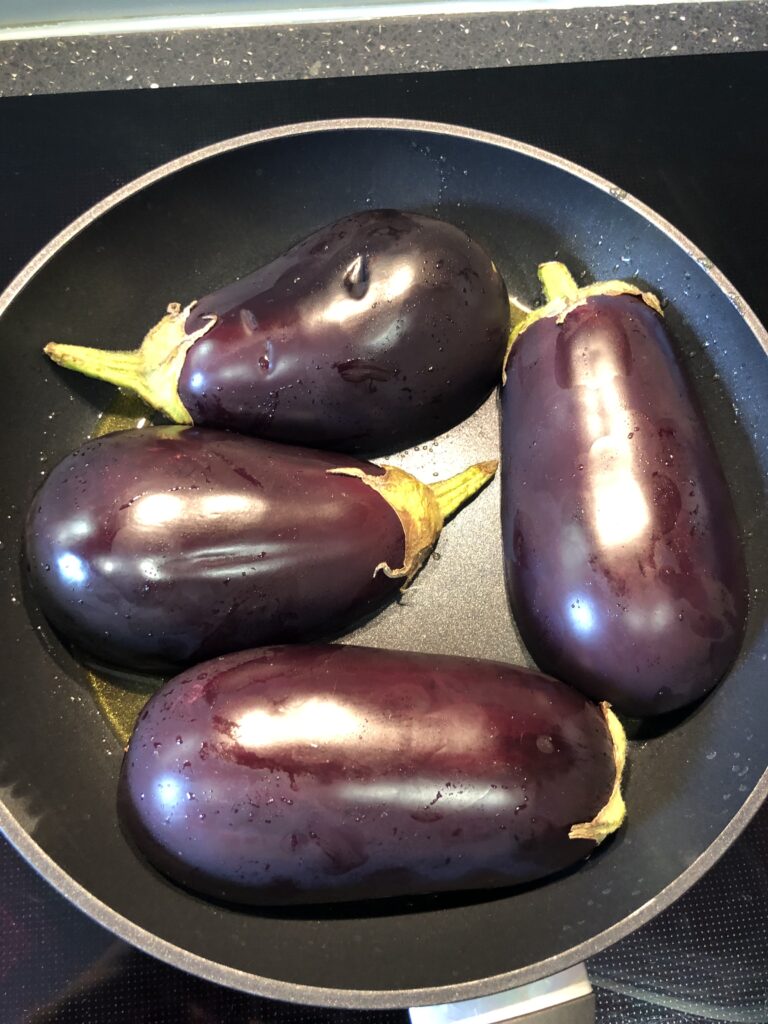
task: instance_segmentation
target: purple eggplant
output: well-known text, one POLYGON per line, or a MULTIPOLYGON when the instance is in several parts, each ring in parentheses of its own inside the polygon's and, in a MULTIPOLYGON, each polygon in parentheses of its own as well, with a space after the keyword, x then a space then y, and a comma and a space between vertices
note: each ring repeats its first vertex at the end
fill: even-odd
POLYGON ((123 762, 117 802, 124 830, 153 865, 178 882, 214 898, 259 904, 333 901, 516 885, 562 870, 586 858, 625 818, 620 783, 625 751, 624 731, 606 703, 600 708, 563 683, 531 671, 492 661, 351 647, 318 645, 258 649, 230 655, 193 668, 164 685, 141 712, 123 762))
POLYGON ((548 304, 534 312, 513 331, 502 401, 502 516, 506 577, 511 606, 523 639, 538 665, 594 698, 606 699, 628 715, 648 716, 680 708, 703 696, 721 679, 738 654, 745 627, 748 594, 745 563, 729 491, 704 419, 674 354, 657 298, 621 281, 578 287, 561 263, 539 267, 548 304))
POLYGON ((440 220, 410 213, 387 210, 358 212, 316 232, 270 264, 182 309, 173 303, 136 352, 115 352, 51 343, 44 350, 59 364, 131 389, 175 422, 225 428, 274 440, 370 454, 400 450, 445 431, 471 414, 499 381, 509 331, 510 309, 505 284, 489 256, 461 230, 440 220))
POLYGON ((142 670, 180 666, 251 645, 336 635, 382 607, 414 575, 433 548, 445 519, 492 477, 496 463, 482 463, 449 480, 427 486, 396 467, 381 467, 349 457, 244 438, 227 432, 174 426, 121 431, 86 443, 55 467, 35 499, 27 520, 26 548, 32 585, 44 613, 71 642, 96 660, 142 670))

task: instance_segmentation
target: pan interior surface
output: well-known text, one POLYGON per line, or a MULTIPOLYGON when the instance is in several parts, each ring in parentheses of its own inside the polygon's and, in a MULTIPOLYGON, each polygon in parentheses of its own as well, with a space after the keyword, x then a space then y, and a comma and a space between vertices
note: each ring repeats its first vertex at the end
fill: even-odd
MULTIPOLYGON (((106 908, 94 914, 113 928, 119 915, 156 938, 133 936, 150 951, 223 982, 276 996, 342 1005, 401 1005, 458 998, 532 980, 592 952, 631 927, 681 874, 706 854, 759 786, 768 762, 768 716, 766 600, 765 481, 768 469, 768 361, 757 336, 703 264, 618 195, 531 153, 463 135, 364 127, 285 135, 239 146, 162 177, 105 212, 54 254, 0 316, 0 363, 7 390, 1 472, 8 492, 0 532, 6 605, 1 629, 12 668, 0 690, 0 787, 7 815, 60 869, 106 908), (42 619, 24 587, 20 543, 24 515, 46 471, 90 433, 115 397, 109 386, 59 371, 40 352, 46 340, 132 348, 172 300, 187 302, 263 264, 315 229, 357 209, 395 207, 437 215, 458 225, 488 249, 514 295, 531 305, 538 300, 537 263, 557 257, 585 280, 629 278, 665 296, 667 321, 702 404, 730 483, 745 541, 750 578, 750 618, 742 655, 722 686, 684 718, 633 731, 626 791, 627 825, 579 869, 522 891, 452 895, 325 908, 257 911, 207 903, 162 879, 133 853, 118 830, 114 793, 122 750, 92 700, 85 673, 42 619)), ((497 480, 445 530, 434 558, 408 594, 346 640, 377 646, 479 656, 531 664, 509 615, 503 584, 497 480)), ((428 481, 498 454, 498 409, 494 395, 474 417, 434 442, 390 458, 428 481)))

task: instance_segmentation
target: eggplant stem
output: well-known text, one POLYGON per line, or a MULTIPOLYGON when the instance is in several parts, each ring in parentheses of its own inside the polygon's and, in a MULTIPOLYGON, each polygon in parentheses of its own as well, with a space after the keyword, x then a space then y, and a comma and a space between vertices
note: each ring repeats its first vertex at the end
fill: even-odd
POLYGON ((455 514, 459 509, 493 478, 498 467, 498 460, 492 460, 473 465, 456 475, 446 480, 429 485, 444 521, 455 514))
POLYGON ((545 300, 548 303, 555 300, 563 300, 569 303, 578 301, 579 295, 579 288, 576 281, 568 269, 563 263, 556 261, 541 263, 538 269, 538 274, 542 287, 545 300))
POLYGON ((174 423, 192 424, 192 417, 181 401, 178 391, 178 382, 188 349, 215 324, 217 317, 206 316, 202 328, 188 335, 184 325, 195 302, 182 309, 178 303, 171 303, 164 317, 150 329, 139 348, 131 351, 115 351, 51 342, 43 350, 54 362, 66 368, 135 392, 149 405, 163 412, 174 423))
POLYGON ((44 351, 54 362, 63 367, 131 390, 140 391, 143 384, 144 360, 140 349, 129 351, 112 351, 76 345, 62 344, 51 342, 45 346, 44 351))
POLYGON ((340 467, 327 470, 328 474, 356 477, 382 497, 396 514, 403 530, 404 540, 403 565, 394 567, 385 562, 377 563, 373 572, 374 577, 380 572, 391 578, 403 578, 403 590, 407 587, 431 552, 439 536, 443 523, 439 508, 430 488, 415 477, 398 467, 383 465, 383 474, 372 475, 357 467, 340 467))
POLYGON ((340 467, 327 470, 328 474, 355 477, 380 494, 396 514, 402 527, 405 541, 403 564, 396 568, 383 561, 376 565, 373 575, 382 572, 390 578, 404 579, 403 590, 409 585, 434 548, 447 517, 453 514, 492 478, 498 465, 495 460, 472 466, 448 480, 429 485, 425 484, 401 468, 382 465, 383 474, 369 474, 359 467, 340 467))
POLYGON ((615 768, 614 784, 608 800, 591 821, 573 825, 569 832, 569 839, 592 839, 598 845, 621 826, 626 816, 626 808, 621 789, 622 778, 626 760, 626 734, 619 720, 608 702, 602 701, 600 705, 613 745, 613 753, 615 768))
POLYGON ((514 347, 521 336, 539 320, 551 318, 558 324, 562 324, 570 313, 593 297, 616 297, 625 295, 636 296, 663 318, 663 312, 658 298, 652 292, 643 292, 640 288, 625 281, 615 280, 599 282, 579 287, 567 267, 558 261, 550 261, 539 266, 538 273, 543 289, 546 303, 526 314, 514 324, 508 340, 507 348, 502 367, 502 385, 506 384, 508 363, 514 347))

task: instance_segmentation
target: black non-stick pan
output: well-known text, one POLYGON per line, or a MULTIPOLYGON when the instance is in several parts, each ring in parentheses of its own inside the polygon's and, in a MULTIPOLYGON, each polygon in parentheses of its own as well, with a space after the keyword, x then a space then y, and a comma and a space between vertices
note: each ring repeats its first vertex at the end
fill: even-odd
MULTIPOLYGON (((0 298, 0 372, 4 387, 2 466, 2 680, 0 691, 0 825, 22 854, 75 904, 126 940, 184 969, 244 990, 307 1003, 368 1007, 442 1003, 491 993, 555 973, 605 947, 662 909, 706 871, 747 823, 768 788, 768 632, 765 621, 768 568, 765 486, 768 464, 768 339, 749 308, 696 248, 651 211, 599 178, 547 153, 497 137, 449 126, 397 121, 346 121, 293 126, 238 138, 192 154, 145 176, 98 205, 47 246, 0 298), (632 725, 631 764, 626 787, 628 825, 579 869, 524 890, 434 897, 306 910, 246 910, 206 902, 170 884, 140 860, 120 835, 115 812, 115 786, 122 749, 92 698, 85 672, 44 622, 23 588, 20 543, 22 516, 48 468, 98 426, 98 417, 115 399, 110 387, 62 372, 45 361, 40 348, 48 340, 126 347, 135 343, 171 300, 189 301, 268 260, 312 230, 358 208, 389 206, 434 213, 461 226, 489 249, 513 293, 531 304, 537 297, 536 265, 557 256, 591 279, 633 278, 667 298, 666 316, 703 406, 733 491, 747 552, 752 600, 742 656, 720 688, 686 716, 647 726, 632 725)), ((376 645, 528 661, 508 612, 502 578, 497 483, 445 530, 437 554, 409 593, 349 639, 376 645)), ((499 446, 496 397, 450 434, 397 458, 426 479, 495 455, 499 446)))

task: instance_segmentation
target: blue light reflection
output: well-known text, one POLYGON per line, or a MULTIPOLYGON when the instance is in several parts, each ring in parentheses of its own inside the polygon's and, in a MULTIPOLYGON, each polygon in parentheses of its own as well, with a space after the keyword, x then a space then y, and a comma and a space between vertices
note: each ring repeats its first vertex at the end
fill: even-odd
POLYGON ((178 804, 181 792, 181 786, 178 780, 171 776, 165 775, 157 782, 156 789, 156 793, 157 801, 164 810, 170 811, 178 804))
POLYGON ((86 565, 81 558, 71 552, 67 552, 58 557, 57 564, 60 574, 66 582, 78 585, 84 583, 88 576, 88 571, 86 565))
POLYGON ((592 603, 581 594, 575 594, 568 599, 567 606, 567 613, 575 630, 582 634, 590 634, 594 629, 596 624, 595 619, 595 615, 592 603))

